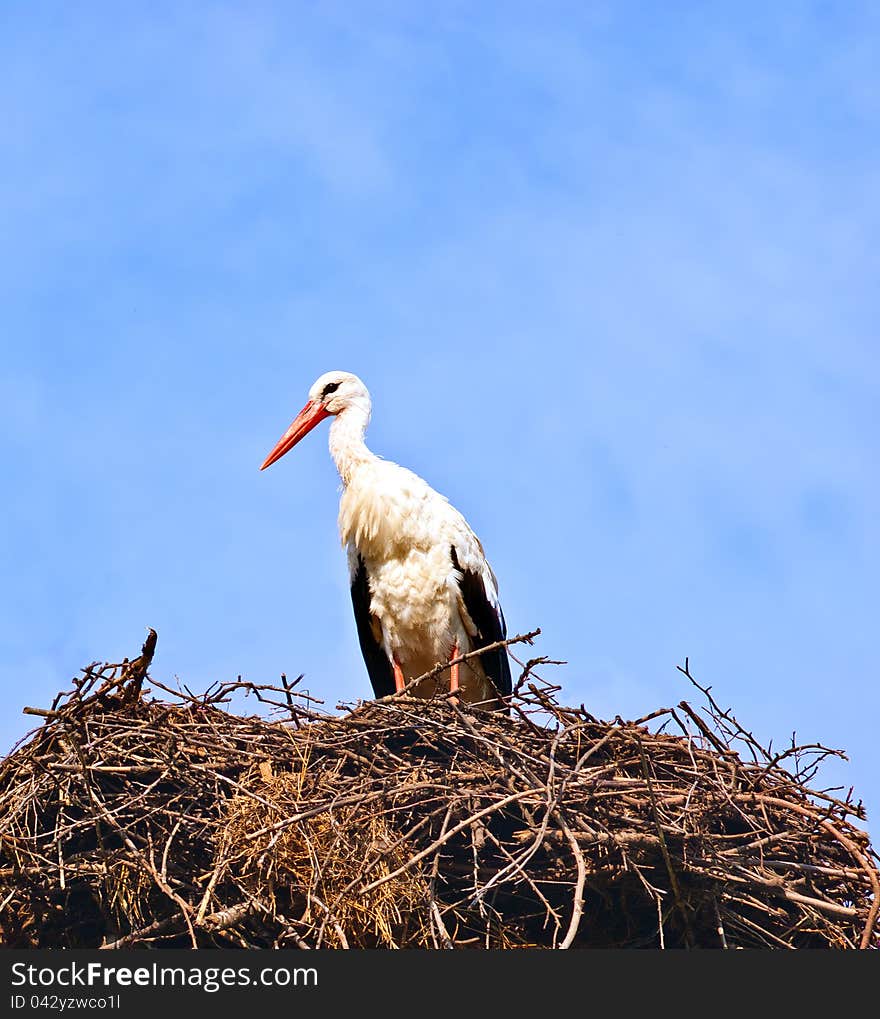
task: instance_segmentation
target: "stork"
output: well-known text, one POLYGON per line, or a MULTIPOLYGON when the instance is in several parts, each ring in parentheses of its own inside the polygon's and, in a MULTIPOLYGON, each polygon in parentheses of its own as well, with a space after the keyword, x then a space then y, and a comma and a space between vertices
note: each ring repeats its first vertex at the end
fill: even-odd
POLYGON ((342 482, 338 523, 341 539, 347 553, 353 606, 359 642, 376 698, 401 691, 407 684, 446 663, 453 664, 410 689, 418 697, 433 697, 448 684, 451 695, 490 708, 504 708, 503 698, 511 694, 511 673, 504 646, 456 663, 460 656, 506 639, 506 626, 498 595, 498 584, 481 544, 461 513, 415 473, 370 451, 363 440, 371 413, 371 398, 365 385, 355 374, 333 370, 320 376, 309 391, 307 403, 262 463, 261 471, 280 459, 323 419, 334 416, 329 433, 329 448, 342 482))

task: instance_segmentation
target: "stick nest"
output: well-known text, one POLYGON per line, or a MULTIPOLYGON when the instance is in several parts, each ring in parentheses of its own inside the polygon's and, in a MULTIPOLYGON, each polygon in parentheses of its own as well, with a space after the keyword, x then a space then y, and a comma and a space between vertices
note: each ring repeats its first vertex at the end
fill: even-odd
POLYGON ((361 704, 342 716, 327 714, 285 680, 277 687, 231 682, 199 696, 166 688, 146 675, 156 638, 152 632, 138 660, 88 666, 48 710, 25 709, 45 719, 0 765, 0 937, 5 947, 475 947, 696 947, 865 948, 879 945, 880 860, 856 821, 865 820, 861 804, 810 787, 823 760, 838 751, 815 745, 766 750, 683 669, 706 703, 699 711, 685 701, 634 721, 604 722, 557 701, 558 688, 534 677, 535 658, 524 666, 508 715, 401 695, 361 704), (262 714, 242 718, 225 707, 236 690, 259 699, 262 714))

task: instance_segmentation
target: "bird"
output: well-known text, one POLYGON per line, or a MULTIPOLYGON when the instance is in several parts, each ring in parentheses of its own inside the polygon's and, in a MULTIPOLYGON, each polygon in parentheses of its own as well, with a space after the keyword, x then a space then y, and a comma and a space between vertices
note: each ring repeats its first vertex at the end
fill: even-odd
POLYGON ((320 376, 309 390, 306 404, 263 461, 261 471, 278 461, 325 418, 334 417, 329 430, 329 449, 342 483, 338 520, 341 541, 347 553, 351 595, 358 640, 376 699, 405 690, 418 698, 449 695, 452 700, 508 712, 512 683, 506 646, 495 647, 456 663, 460 656, 506 641, 507 629, 499 598, 498 583, 481 543, 458 509, 416 473, 369 450, 364 439, 373 406, 368 388, 356 374, 332 370, 320 376))

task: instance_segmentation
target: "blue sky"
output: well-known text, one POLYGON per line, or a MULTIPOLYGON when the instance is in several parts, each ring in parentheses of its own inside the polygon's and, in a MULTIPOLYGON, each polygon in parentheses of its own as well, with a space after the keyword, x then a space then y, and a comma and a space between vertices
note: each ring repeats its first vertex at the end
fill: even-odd
POLYGON ((338 484, 322 428, 267 473, 257 468, 325 369, 355 370, 373 391, 372 448, 420 472, 463 511, 486 545, 512 632, 543 628, 537 651, 569 662, 554 672, 566 698, 604 717, 639 715, 693 694, 674 667, 689 655, 695 675, 763 739, 817 741, 847 750, 852 761, 825 769, 826 784, 854 785, 880 828, 878 637, 878 233, 880 229, 880 14, 868 3, 605 4, 325 3, 30 4, 0 7, 0 343, 0 440, 5 483, 0 511, 2 744, 5 750, 30 727, 23 704, 45 705, 83 664, 135 654, 151 625, 160 633, 154 675, 196 688, 240 674, 258 682, 295 674, 329 706, 370 694, 356 639, 336 525, 338 484))

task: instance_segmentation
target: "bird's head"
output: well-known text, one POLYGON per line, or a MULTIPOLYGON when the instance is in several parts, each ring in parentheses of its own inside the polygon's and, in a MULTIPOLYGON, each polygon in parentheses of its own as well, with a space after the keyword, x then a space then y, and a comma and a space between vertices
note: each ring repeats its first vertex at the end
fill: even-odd
POLYGON ((359 407, 368 418, 370 411, 370 398, 366 386, 355 374, 342 371, 330 371, 319 377, 309 390, 307 403, 269 454, 260 469, 264 469, 282 457, 324 418, 340 414, 352 407, 359 407))
POLYGON ((354 404, 369 404, 369 395, 366 387, 359 377, 352 373, 341 371, 330 371, 319 377, 309 391, 309 404, 323 407, 326 415, 336 415, 354 404))

